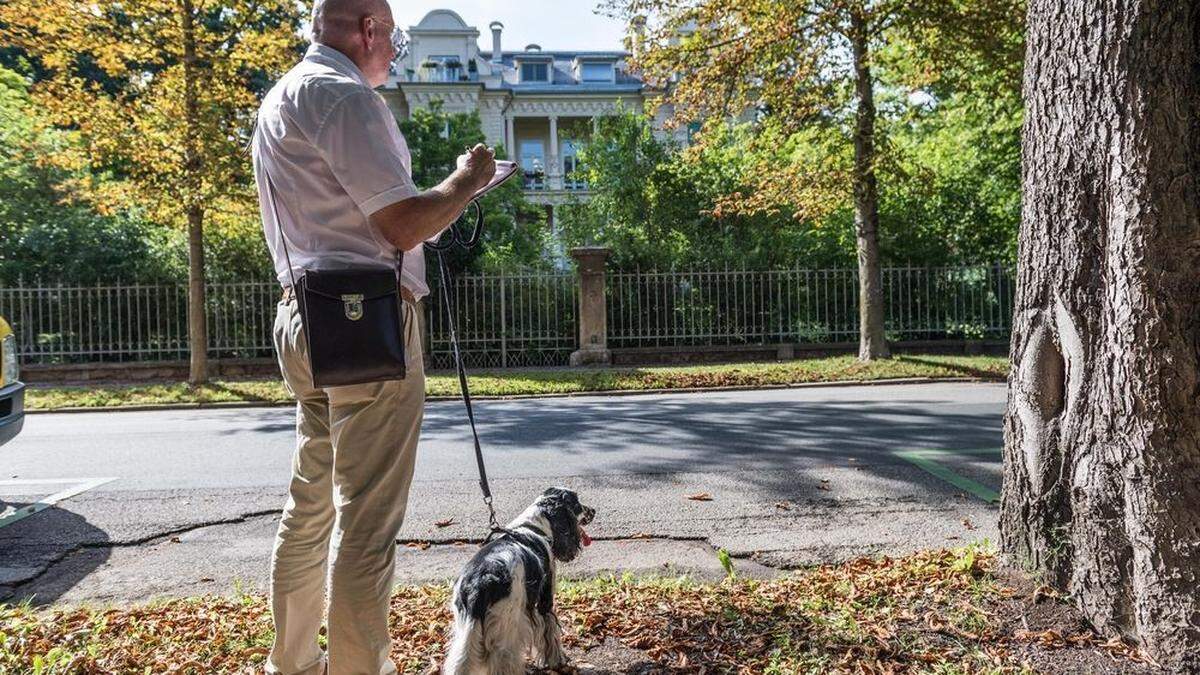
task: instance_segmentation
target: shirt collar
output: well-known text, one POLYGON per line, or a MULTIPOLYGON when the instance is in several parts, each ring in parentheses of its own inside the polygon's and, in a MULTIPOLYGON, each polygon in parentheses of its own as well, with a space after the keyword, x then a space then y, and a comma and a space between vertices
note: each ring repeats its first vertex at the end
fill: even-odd
POLYGON ((330 66, 339 72, 352 78, 369 88, 371 88, 365 76, 349 57, 333 47, 317 43, 313 43, 308 47, 304 59, 330 66))

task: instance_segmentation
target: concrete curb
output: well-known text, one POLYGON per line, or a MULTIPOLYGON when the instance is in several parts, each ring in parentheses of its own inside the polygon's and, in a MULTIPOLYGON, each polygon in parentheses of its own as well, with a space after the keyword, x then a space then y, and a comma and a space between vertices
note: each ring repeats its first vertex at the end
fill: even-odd
MULTIPOLYGON (((741 391, 863 386, 876 386, 962 382, 967 383, 999 383, 1005 380, 973 377, 953 377, 933 378, 915 377, 868 380, 848 380, 767 385, 739 385, 719 387, 622 390, 607 390, 533 394, 496 395, 490 396, 472 396, 472 401, 497 401, 591 397, 612 397, 669 394, 688 394, 741 391)), ((26 409, 25 413, 29 415, 59 413, 132 412, 205 409, 234 409, 292 407, 295 401, 235 401, 231 402, 148 404, 102 407, 70 407, 51 409, 26 409)), ((460 401, 459 396, 428 396, 426 402, 460 401)))

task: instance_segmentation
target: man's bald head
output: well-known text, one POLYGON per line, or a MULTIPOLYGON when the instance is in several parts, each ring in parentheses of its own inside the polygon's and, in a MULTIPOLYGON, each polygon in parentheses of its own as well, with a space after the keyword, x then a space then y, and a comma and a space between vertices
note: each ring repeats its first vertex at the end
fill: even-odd
POLYGON ((312 42, 338 47, 360 31, 360 22, 363 17, 371 15, 385 17, 391 17, 390 8, 386 0, 317 0, 313 8, 312 21, 312 42))
POLYGON ((372 87, 379 87, 387 81, 392 62, 398 52, 398 39, 393 42, 393 33, 396 29, 391 10, 386 0, 317 0, 314 6, 312 18, 312 41, 337 50, 346 56, 358 67, 372 87))

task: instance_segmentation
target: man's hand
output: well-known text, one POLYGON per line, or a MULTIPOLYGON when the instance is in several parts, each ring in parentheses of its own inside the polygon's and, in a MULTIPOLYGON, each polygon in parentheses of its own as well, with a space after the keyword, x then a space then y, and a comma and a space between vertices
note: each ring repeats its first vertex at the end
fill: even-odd
POLYGON ((461 214, 476 191, 487 185, 495 174, 494 152, 482 144, 478 144, 465 154, 458 157, 456 170, 443 182, 431 189, 383 208, 370 215, 371 224, 378 229, 389 242, 402 250, 410 250, 437 236, 461 214))
POLYGON ((495 173, 494 151, 482 144, 478 144, 456 159, 457 169, 455 173, 459 173, 464 181, 471 186, 472 192, 476 191, 484 187, 491 180, 495 173))

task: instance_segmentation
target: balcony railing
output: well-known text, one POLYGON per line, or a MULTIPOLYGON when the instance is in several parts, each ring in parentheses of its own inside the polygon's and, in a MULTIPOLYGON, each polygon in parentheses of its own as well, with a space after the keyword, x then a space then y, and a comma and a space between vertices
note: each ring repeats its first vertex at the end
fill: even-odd
POLYGON ((524 190, 546 190, 547 184, 546 175, 540 169, 535 171, 524 171, 524 190))

